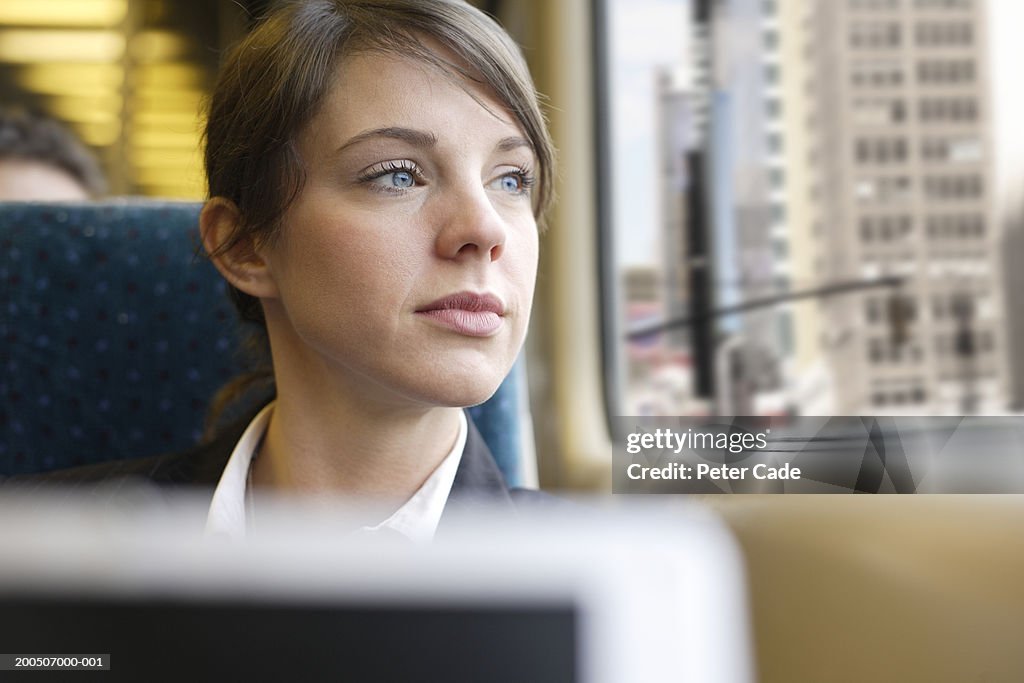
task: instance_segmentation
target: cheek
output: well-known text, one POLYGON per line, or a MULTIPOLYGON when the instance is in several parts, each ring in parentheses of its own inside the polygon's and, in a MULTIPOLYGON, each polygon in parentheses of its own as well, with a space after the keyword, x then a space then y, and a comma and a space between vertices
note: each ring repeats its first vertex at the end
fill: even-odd
POLYGON ((340 232, 310 234, 301 246, 293 243, 280 257, 281 265, 286 271, 279 286, 280 300, 287 326, 308 347, 330 357, 352 360, 364 350, 386 348, 399 337, 402 312, 408 307, 409 292, 415 277, 408 258, 403 258, 392 241, 343 238, 340 232))
POLYGON ((299 210, 285 226, 285 240, 274 264, 285 284, 285 288, 305 297, 311 296, 331 302, 344 301, 358 309, 379 307, 382 300, 400 298, 405 292, 420 265, 414 236, 402 231, 402 226, 382 219, 382 215, 350 210, 343 215, 299 210))
POLYGON ((539 239, 535 224, 531 222, 516 232, 517 240, 507 255, 509 276, 526 299, 527 303, 532 296, 535 284, 538 266, 539 252, 539 239))

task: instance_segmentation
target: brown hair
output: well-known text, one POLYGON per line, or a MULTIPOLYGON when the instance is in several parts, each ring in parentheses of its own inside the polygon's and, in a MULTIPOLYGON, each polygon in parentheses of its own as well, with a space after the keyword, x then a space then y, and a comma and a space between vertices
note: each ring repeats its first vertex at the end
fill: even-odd
MULTIPOLYGON (((516 119, 531 144, 538 163, 533 210, 540 226, 553 197, 554 151, 529 71, 518 47, 494 19, 460 0, 302 0, 280 6, 257 24, 253 31, 227 54, 209 104, 205 134, 205 162, 210 196, 230 199, 239 209, 241 222, 217 252, 228 251, 246 237, 267 242, 279 235, 281 219, 305 183, 305 167, 297 149, 297 136, 313 118, 333 83, 338 65, 345 57, 359 52, 378 51, 418 59, 433 65, 459 82, 468 81, 486 86, 516 119), (423 43, 424 38, 438 43, 457 58, 453 63, 423 43)), ((231 296, 243 321, 255 324, 255 335, 249 342, 250 350, 262 351, 264 368, 235 380, 219 392, 212 405, 208 424, 214 424, 225 406, 261 379, 272 387, 262 307, 257 299, 231 286, 231 296)))
POLYGON ((86 147, 69 131, 56 121, 41 114, 18 109, 0 108, 0 160, 11 159, 39 162, 63 171, 71 177, 90 195, 100 195, 106 191, 106 180, 96 160, 86 147))

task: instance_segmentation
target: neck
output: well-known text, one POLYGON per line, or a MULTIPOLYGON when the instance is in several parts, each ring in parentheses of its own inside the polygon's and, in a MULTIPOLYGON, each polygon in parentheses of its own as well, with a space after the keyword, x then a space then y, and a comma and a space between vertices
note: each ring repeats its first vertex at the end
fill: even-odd
POLYGON ((453 448, 458 433, 460 409, 409 401, 354 371, 333 366, 315 354, 295 334, 274 303, 267 312, 278 397, 252 473, 256 488, 271 488, 285 492, 349 494, 398 501, 408 500, 453 448))
POLYGON ((253 484, 257 487, 297 493, 336 493, 400 501, 410 498, 453 448, 458 432, 458 408, 434 408, 423 412, 398 415, 358 413, 328 404, 309 405, 285 392, 280 392, 265 436, 253 468, 253 484))

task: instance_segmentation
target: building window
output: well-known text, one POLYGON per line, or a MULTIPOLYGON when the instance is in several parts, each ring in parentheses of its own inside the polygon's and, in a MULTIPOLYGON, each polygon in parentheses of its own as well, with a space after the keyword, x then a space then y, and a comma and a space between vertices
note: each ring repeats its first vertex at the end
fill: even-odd
POLYGON ((866 126, 882 126, 895 123, 902 123, 905 119, 906 106, 903 100, 888 98, 858 98, 853 101, 853 117, 856 124, 866 126))
POLYGON ((898 60, 885 59, 881 60, 866 60, 854 62, 851 72, 851 81, 854 86, 861 87, 871 87, 875 88, 900 86, 903 82, 903 72, 902 63, 898 60))
POLYGON ((885 354, 884 343, 879 339, 872 339, 869 341, 868 354, 868 359, 873 364, 879 364, 885 361, 885 354))
POLYGON ((910 198, 912 189, 912 183, 909 176, 894 176, 892 177, 868 178, 857 181, 854 187, 854 195, 857 200, 866 204, 874 202, 879 202, 888 204, 904 202, 910 198))
POLYGON ((889 10, 898 9, 900 5, 900 0, 849 0, 849 6, 851 10, 889 10))
POLYGON ((931 137, 922 139, 920 151, 922 160, 929 162, 938 162, 958 164, 972 164, 982 161, 984 157, 982 142, 979 136, 964 136, 962 137, 931 137))
POLYGON ((855 157, 858 162, 863 163, 881 164, 906 162, 908 155, 908 145, 905 138, 861 138, 855 141, 855 157))
POLYGON ((862 23, 854 23, 850 28, 849 40, 851 48, 860 48, 876 50, 881 49, 892 49, 900 47, 902 36, 902 31, 899 23, 891 22, 866 22, 862 23))
POLYGON ((964 22, 922 22, 915 26, 915 41, 918 47, 943 47, 970 46, 974 39, 972 25, 964 22))
POLYGON ((977 99, 969 97, 946 97, 944 98, 926 98, 919 101, 918 106, 919 120, 923 123, 973 123, 977 121, 979 116, 977 99))
POLYGON ((955 201, 980 198, 983 194, 984 188, 983 178, 979 175, 954 175, 952 176, 934 176, 926 177, 923 182, 923 189, 925 198, 942 201, 955 201))
POLYGON ((925 60, 917 63, 917 78, 919 83, 925 85, 938 85, 973 82, 975 78, 975 61, 970 59, 961 59, 959 60, 925 60))
POLYGON ((861 240, 866 243, 873 241, 875 234, 875 229, 874 220, 870 217, 862 217, 860 220, 860 230, 861 240))
POLYGON ((974 0, 914 0, 914 7, 918 9, 927 10, 948 10, 971 9, 974 0))
POLYGON ((882 318, 880 301, 876 298, 872 297, 867 299, 865 303, 866 307, 865 313, 867 322, 870 323, 878 323, 882 318))

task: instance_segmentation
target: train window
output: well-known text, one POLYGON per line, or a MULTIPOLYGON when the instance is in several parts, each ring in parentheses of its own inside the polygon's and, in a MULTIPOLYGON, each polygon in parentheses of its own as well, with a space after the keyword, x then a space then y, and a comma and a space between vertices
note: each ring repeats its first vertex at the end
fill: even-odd
MULTIPOLYGON (((855 14, 832 2, 729 0, 601 0, 597 1, 599 180, 608 411, 610 415, 872 414, 893 406, 926 414, 959 414, 966 402, 938 389, 940 360, 933 353, 897 353, 882 367, 864 352, 863 313, 868 300, 928 301, 939 289, 951 289, 962 298, 988 297, 998 303, 981 315, 977 300, 966 306, 955 324, 971 331, 985 323, 1008 332, 986 338, 1005 384, 988 383, 976 409, 998 414, 1024 402, 1024 364, 1016 360, 1024 343, 1024 309, 1005 294, 1020 277, 1010 264, 1024 256, 1024 207, 1019 190, 1024 172, 1024 137, 1011 125, 1024 114, 1024 98, 1014 95, 1013 65, 1020 62, 1020 47, 1007 26, 1020 25, 1024 10, 1009 2, 967 3, 955 19, 960 30, 978 39, 952 47, 903 41, 904 59, 849 47, 848 35, 866 26, 887 45, 935 12, 926 3, 907 4, 902 15, 871 16, 867 3, 855 14), (935 130, 936 94, 919 92, 918 79, 900 76, 908 63, 956 71, 955 110, 978 114, 955 117, 956 131, 935 130), (934 259, 935 231, 910 231, 915 223, 931 227, 966 214, 979 215, 978 248, 934 259), (926 371, 914 399, 891 393, 874 401, 872 386, 898 367, 913 363, 926 371), (878 211, 887 208, 902 216, 894 234, 888 221, 876 225, 878 211)), ((906 321, 909 337, 926 349, 947 330, 922 316, 906 321)), ((976 384, 974 350, 964 345, 957 358, 966 392, 976 384)), ((903 321, 878 321, 883 336, 903 321)))
POLYGON ((674 404, 684 399, 676 390, 689 384, 688 331, 674 331, 670 345, 660 335, 623 344, 615 343, 629 327, 685 313, 685 300, 666 301, 665 292, 685 290, 685 283, 669 283, 682 274, 671 257, 659 264, 655 255, 682 250, 682 244, 667 244, 658 227, 667 221, 676 224, 682 219, 681 205, 686 185, 685 152, 705 114, 691 96, 692 84, 701 78, 693 63, 694 37, 687 3, 683 0, 604 0, 599 15, 598 37, 607 52, 599 57, 599 111, 605 112, 605 121, 599 122, 602 139, 601 210, 604 268, 608 281, 605 315, 611 318, 605 342, 606 378, 621 378, 609 385, 608 403, 613 414, 673 413, 674 404), (661 363, 659 359, 673 351, 677 354, 673 361, 661 363))

